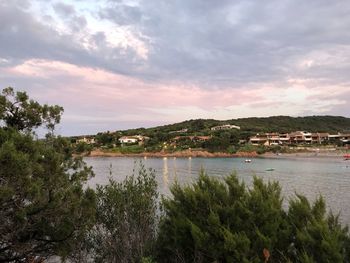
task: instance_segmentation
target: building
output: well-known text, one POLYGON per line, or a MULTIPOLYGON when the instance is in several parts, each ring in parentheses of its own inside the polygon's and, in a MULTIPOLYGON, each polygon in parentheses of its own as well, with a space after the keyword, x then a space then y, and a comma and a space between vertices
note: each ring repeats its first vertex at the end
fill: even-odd
POLYGON ((293 144, 311 144, 312 142, 312 134, 309 132, 301 131, 298 131, 290 133, 290 143, 293 144))
POLYGON ((95 138, 93 137, 84 137, 80 139, 78 139, 77 138, 76 143, 80 143, 93 144, 95 143, 95 138))
POLYGON ((312 143, 316 143, 321 144, 327 141, 328 141, 329 137, 329 133, 320 133, 316 132, 318 133, 312 133, 312 143))
POLYGON ((189 130, 186 128, 184 129, 183 129, 175 131, 170 131, 169 134, 180 133, 185 133, 189 130))
POLYGON ((118 141, 122 144, 129 144, 136 143, 138 142, 138 138, 135 136, 123 136, 119 138, 118 141))
POLYGON ((341 134, 340 141, 341 141, 343 145, 347 145, 349 148, 350 144, 350 133, 348 134, 341 134))
POLYGON ((118 139, 118 141, 122 144, 130 144, 139 143, 137 144, 142 145, 145 141, 149 139, 150 138, 145 136, 139 135, 136 135, 132 136, 123 136, 118 139))
POLYGON ((172 141, 177 142, 175 141, 185 140, 187 139, 188 140, 196 142, 201 141, 206 141, 211 139, 211 136, 177 136, 173 138, 172 141))
POLYGON ((341 143, 344 145, 350 144, 350 134, 342 134, 340 133, 332 135, 328 133, 321 133, 319 132, 313 133, 302 131, 297 131, 290 133, 259 133, 254 136, 250 138, 249 142, 254 145, 263 145, 267 146, 274 145, 302 144, 311 144, 334 143, 341 143))
POLYGON ((223 130, 234 129, 238 129, 239 131, 240 127, 239 126, 226 124, 226 125, 215 126, 210 129, 213 131, 223 130))
POLYGON ((290 142, 290 139, 289 134, 269 133, 263 133, 259 134, 258 132, 258 134, 250 138, 250 143, 252 143, 254 145, 266 145, 264 146, 277 145, 286 144, 290 142))

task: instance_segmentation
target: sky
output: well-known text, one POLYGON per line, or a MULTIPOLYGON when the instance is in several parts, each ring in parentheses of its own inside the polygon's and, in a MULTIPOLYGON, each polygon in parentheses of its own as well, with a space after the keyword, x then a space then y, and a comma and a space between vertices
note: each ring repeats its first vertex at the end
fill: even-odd
POLYGON ((266 0, 262 1, 250 0, 79 0, 72 1, 41 0, 0 0, 0 89, 11 86, 18 90, 27 91, 30 97, 42 103, 62 105, 65 110, 57 133, 64 135, 80 135, 138 127, 149 127, 192 119, 203 118, 226 119, 283 115, 297 116, 324 115, 350 116, 350 2, 341 0, 266 0))

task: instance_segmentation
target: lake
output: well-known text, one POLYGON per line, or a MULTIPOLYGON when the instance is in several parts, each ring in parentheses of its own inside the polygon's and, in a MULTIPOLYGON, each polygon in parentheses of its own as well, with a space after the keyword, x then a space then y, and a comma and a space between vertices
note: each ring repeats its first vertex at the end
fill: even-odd
POLYGON ((108 157, 104 158, 100 157, 89 157, 84 159, 88 165, 92 166, 96 176, 89 181, 89 185, 93 187, 97 184, 106 184, 111 173, 115 180, 121 181, 128 175, 132 174, 134 169, 137 171, 141 162, 147 168, 154 169, 159 188, 160 193, 166 195, 170 194, 169 188, 176 180, 182 185, 191 183, 197 178, 201 169, 204 169, 208 175, 220 178, 233 172, 249 186, 251 186, 254 175, 262 178, 266 181, 271 180, 275 180, 280 183, 286 204, 289 199, 295 197, 295 192, 300 193, 313 200, 320 194, 324 195, 328 208, 335 213, 341 212, 340 218, 343 223, 350 224, 350 161, 345 161, 338 157, 324 158, 304 158, 253 158, 251 163, 245 163, 245 159, 241 158, 148 158, 108 157))

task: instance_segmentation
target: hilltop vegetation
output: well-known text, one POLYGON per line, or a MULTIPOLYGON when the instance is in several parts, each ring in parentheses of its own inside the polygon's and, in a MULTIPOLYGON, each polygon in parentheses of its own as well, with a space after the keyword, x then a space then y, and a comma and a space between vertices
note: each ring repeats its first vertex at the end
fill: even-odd
POLYGON ((290 132, 299 130, 303 130, 311 132, 343 132, 350 131, 350 118, 339 116, 311 116, 301 117, 279 116, 274 116, 270 117, 255 117, 226 120, 202 119, 188 120, 183 122, 145 129, 146 128, 132 129, 122 131, 127 135, 142 133, 150 135, 159 132, 166 132, 175 131, 187 128, 189 133, 194 132, 206 133, 211 127, 226 124, 231 124, 241 126, 241 131, 254 132, 290 132))
MULTIPOLYGON (((76 148, 78 153, 92 150, 93 146, 110 151, 123 154, 128 153, 132 154, 146 152, 163 152, 172 153, 176 151, 191 150, 214 152, 232 153, 241 152, 255 152, 262 153, 266 151, 280 151, 289 149, 278 146, 277 147, 253 146, 249 143, 249 138, 257 133, 272 132, 286 133, 296 131, 320 132, 337 133, 350 131, 350 118, 335 116, 313 116, 303 117, 273 116, 275 117, 257 118, 247 118, 235 119, 223 121, 211 119, 204 119, 188 120, 183 122, 167 125, 149 128, 145 128, 131 129, 122 131, 99 133, 95 136, 89 136, 90 138, 94 137, 95 141, 89 145, 80 143, 76 148), (138 135, 147 137, 147 140, 137 143, 133 143, 121 144, 119 140, 122 136, 133 136, 138 135), (222 125, 232 125, 239 126, 241 129, 234 129, 212 130, 211 128, 222 125)), ((72 142, 76 142, 77 138, 73 138, 72 142)))

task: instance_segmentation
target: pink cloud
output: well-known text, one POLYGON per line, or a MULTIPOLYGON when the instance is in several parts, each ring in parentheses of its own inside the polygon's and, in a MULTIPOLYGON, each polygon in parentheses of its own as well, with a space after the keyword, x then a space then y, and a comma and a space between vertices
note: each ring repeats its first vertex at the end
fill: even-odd
POLYGON ((189 105, 207 109, 211 109, 215 107, 223 107, 245 103, 255 99, 259 99, 260 95, 241 89, 204 89, 196 85, 188 85, 172 83, 164 84, 145 82, 138 79, 109 72, 99 69, 84 67, 80 67, 70 64, 56 61, 38 60, 29 60, 22 64, 12 68, 7 69, 7 73, 18 76, 26 76, 39 79, 52 79, 67 78, 71 82, 60 88, 64 90, 60 95, 68 100, 79 97, 83 101, 90 103, 100 103, 105 106, 109 107, 116 103, 126 104, 130 103, 130 106, 147 107, 187 106, 189 105))
POLYGON ((57 61, 39 60, 28 60, 22 64, 9 68, 0 68, 0 75, 12 76, 17 79, 25 78, 33 87, 27 90, 37 99, 43 102, 62 105, 65 109, 64 117, 66 121, 75 124, 82 123, 91 126, 109 122, 113 128, 116 122, 121 121, 128 122, 132 121, 142 123, 146 121, 150 122, 167 123, 193 118, 208 118, 225 119, 241 117, 258 116, 284 115, 323 114, 347 102, 341 97, 349 92, 347 85, 333 85, 312 79, 289 78, 284 81, 258 84, 252 84, 242 87, 238 86, 226 87, 202 87, 197 84, 168 82, 164 83, 144 81, 135 77, 126 76, 91 67, 82 67, 57 61))

